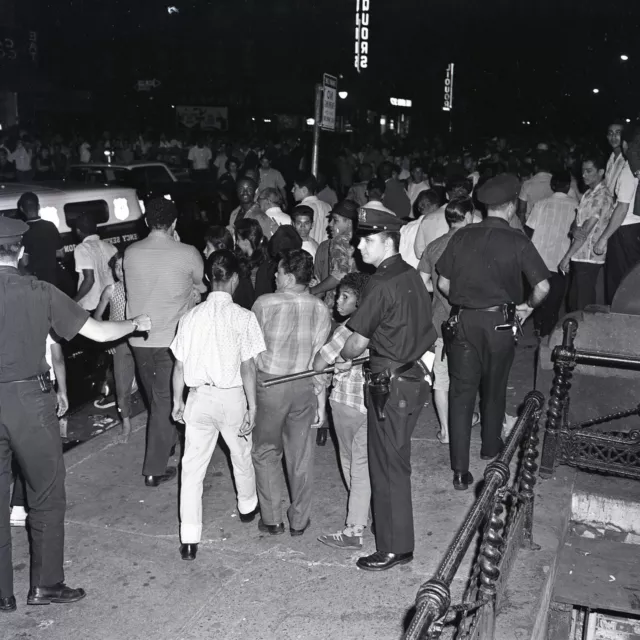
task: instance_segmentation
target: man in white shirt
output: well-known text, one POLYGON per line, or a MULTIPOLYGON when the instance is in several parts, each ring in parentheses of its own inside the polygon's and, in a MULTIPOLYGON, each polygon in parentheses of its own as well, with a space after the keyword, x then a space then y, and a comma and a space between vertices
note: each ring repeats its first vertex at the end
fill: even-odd
POLYGON ((615 199, 615 207, 607 226, 593 247, 594 254, 601 255, 606 252, 605 273, 605 291, 607 304, 611 304, 616 292, 624 277, 632 268, 640 262, 640 215, 636 215, 634 206, 638 180, 634 175, 624 154, 624 126, 618 122, 614 122, 608 128, 607 138, 612 150, 605 172, 605 184, 615 199))
POLYGON ((79 155, 81 163, 86 164, 91 162, 91 148, 90 144, 85 140, 79 147, 79 155))
POLYGON ((329 186, 325 175, 320 171, 317 178, 318 186, 318 191, 317 195, 318 199, 328 204, 332 209, 338 202, 338 197, 336 191, 329 186))
POLYGON ((209 172, 212 158, 212 154, 211 149, 203 144, 202 140, 198 140, 195 146, 191 147, 188 154, 188 159, 191 164, 194 179, 202 181, 206 181, 210 176, 209 172))
POLYGON ((16 176, 18 182, 29 182, 33 180, 34 174, 32 166, 32 152, 25 147, 22 140, 18 140, 15 151, 8 156, 8 160, 14 163, 16 168, 16 176))
POLYGON ((283 201, 279 191, 273 188, 268 188, 261 192, 258 198, 258 203, 261 209, 265 214, 269 218, 278 226, 292 224, 291 217, 282 211, 282 207, 283 201))
POLYGON ((411 170, 411 179, 407 188, 407 194, 409 198, 413 213, 413 207, 418 196, 421 192, 430 189, 430 184, 427 176, 424 171, 423 161, 417 160, 413 164, 411 170))
POLYGON ((567 277, 557 268, 571 246, 569 232, 575 220, 578 203, 570 194, 571 188, 571 174, 565 170, 552 173, 551 186, 554 193, 550 198, 543 199, 535 204, 526 224, 532 231, 531 240, 551 274, 549 279, 550 291, 544 301, 534 310, 533 317, 535 327, 541 337, 549 335, 553 330, 558 320, 559 312, 567 292, 567 277))
POLYGON ((466 172, 468 172, 467 178, 472 181, 472 193, 474 189, 475 190, 480 178, 480 174, 477 170, 477 161, 473 153, 469 152, 465 152, 463 159, 463 165, 466 172))
POLYGON ((75 268, 79 275, 77 295, 73 299, 83 308, 89 311, 95 310, 99 304, 102 293, 107 286, 114 284, 112 271, 108 264, 111 257, 117 253, 117 249, 113 245, 101 240, 97 232, 97 226, 93 217, 88 214, 84 214, 76 220, 75 226, 76 232, 81 241, 74 249, 75 268))
POLYGON ((217 170, 217 178, 219 179, 226 171, 226 164, 228 157, 226 150, 228 145, 221 144, 217 155, 213 163, 217 170))
POLYGON ((416 256, 414 247, 417 234, 423 217, 432 213, 438 210, 440 205, 440 197, 436 191, 429 189, 426 191, 422 191, 417 198, 415 208, 418 215, 416 219, 403 226, 400 232, 400 239, 399 252, 405 262, 415 268, 418 268, 419 260, 416 256))
POLYGON ((523 183, 518 199, 518 203, 517 214, 524 225, 537 201, 553 196, 553 192, 550 185, 551 177, 551 172, 554 162, 553 158, 547 151, 540 151, 536 157, 535 163, 536 175, 523 183))
POLYGON ((327 218, 332 208, 327 203, 320 200, 316 197, 317 187, 317 182, 315 178, 312 174, 304 172, 299 172, 296 177, 292 191, 294 199, 297 203, 311 207, 314 211, 313 226, 310 233, 310 237, 319 245, 328 238, 327 229, 327 218))
POLYGON ((252 455, 252 431, 256 420, 257 395, 255 358, 266 349, 263 335, 255 315, 232 302, 232 296, 239 283, 239 265, 237 257, 229 250, 213 252, 208 264, 208 276, 213 288, 206 301, 189 312, 181 319, 171 349, 176 359, 173 374, 173 420, 186 423, 184 456, 182 462, 182 482, 180 496, 180 518, 181 556, 183 560, 194 560, 202 533, 202 498, 204 478, 219 435, 223 437, 230 452, 237 493, 237 503, 240 520, 245 523, 253 521, 257 512, 258 501, 252 455), (186 406, 184 400, 185 385, 190 388, 186 406))

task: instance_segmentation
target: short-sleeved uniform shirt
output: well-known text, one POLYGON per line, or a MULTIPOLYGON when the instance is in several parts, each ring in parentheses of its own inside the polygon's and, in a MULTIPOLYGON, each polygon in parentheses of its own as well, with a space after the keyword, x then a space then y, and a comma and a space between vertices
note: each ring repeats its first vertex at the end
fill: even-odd
POLYGON ((70 340, 81 330, 90 315, 67 296, 55 287, 32 276, 21 276, 17 269, 10 267, 0 267, 0 383, 27 379, 47 371, 49 367, 46 363, 45 354, 46 339, 51 329, 61 338, 70 340))
POLYGON ((23 237, 23 245, 29 257, 28 270, 40 280, 53 284, 57 284, 57 265, 56 254, 63 246, 60 234, 54 223, 41 219, 27 221, 29 228, 23 237))
MULTIPOLYGON (((405 263, 398 253, 382 262, 369 280, 363 291, 360 306, 350 318, 347 323, 348 328, 370 340, 371 355, 391 360, 401 364, 419 360, 435 342, 437 335, 432 322, 432 313, 430 297, 417 270, 405 263)), ((372 371, 376 371, 375 361, 372 361, 372 371)))
POLYGON ((551 276, 543 260, 527 236, 511 228, 508 222, 496 217, 488 217, 482 223, 470 225, 457 231, 448 244, 436 267, 439 274, 450 281, 449 300, 451 304, 473 309, 480 309, 508 303, 522 304, 524 297, 522 273, 532 287, 551 276))

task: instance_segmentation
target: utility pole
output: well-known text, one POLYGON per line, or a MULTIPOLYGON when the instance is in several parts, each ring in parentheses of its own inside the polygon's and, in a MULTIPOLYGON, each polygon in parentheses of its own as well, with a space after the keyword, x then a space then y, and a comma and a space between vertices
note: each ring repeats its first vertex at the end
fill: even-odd
POLYGON ((316 84, 315 91, 315 108, 314 119, 313 142, 312 158, 311 163, 311 172, 316 178, 318 173, 319 155, 319 149, 320 131, 322 118, 323 86, 320 84, 316 84))

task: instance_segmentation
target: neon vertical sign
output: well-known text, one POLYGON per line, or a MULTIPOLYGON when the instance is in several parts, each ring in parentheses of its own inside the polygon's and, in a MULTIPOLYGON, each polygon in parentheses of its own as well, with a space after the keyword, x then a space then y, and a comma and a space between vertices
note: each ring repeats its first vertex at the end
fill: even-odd
POLYGON ((369 25, 370 17, 370 0, 356 0, 355 38, 355 54, 354 65, 358 72, 364 69, 368 68, 368 62, 370 35, 369 25))

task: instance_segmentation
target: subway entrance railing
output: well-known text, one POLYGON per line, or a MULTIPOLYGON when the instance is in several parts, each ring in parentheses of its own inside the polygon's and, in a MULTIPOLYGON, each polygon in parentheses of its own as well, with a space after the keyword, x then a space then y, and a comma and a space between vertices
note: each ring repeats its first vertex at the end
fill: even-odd
POLYGON ((403 640, 431 640, 439 638, 445 625, 456 625, 456 640, 493 640, 496 617, 510 572, 520 547, 536 549, 532 536, 538 449, 538 424, 544 405, 544 396, 535 390, 526 396, 522 411, 507 440, 502 454, 486 467, 481 491, 453 541, 450 545, 434 577, 420 586, 416 597, 415 612, 403 640), (461 603, 451 604, 451 584, 480 530, 479 546, 473 561, 469 580, 461 603), (516 472, 511 482, 511 466, 515 459, 516 472))

